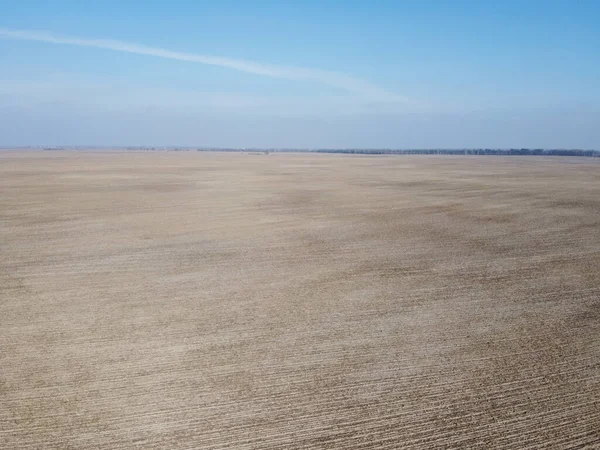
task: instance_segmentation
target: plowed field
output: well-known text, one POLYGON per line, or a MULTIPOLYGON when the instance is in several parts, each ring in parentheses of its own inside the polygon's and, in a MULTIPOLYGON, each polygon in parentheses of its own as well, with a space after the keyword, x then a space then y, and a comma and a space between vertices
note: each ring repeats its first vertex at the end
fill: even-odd
POLYGON ((559 448, 600 447, 600 161, 586 158, 397 156, 388 157, 294 154, 5 152, 0 154, 0 449, 274 449, 307 448, 371 449, 460 447, 467 448, 559 448))

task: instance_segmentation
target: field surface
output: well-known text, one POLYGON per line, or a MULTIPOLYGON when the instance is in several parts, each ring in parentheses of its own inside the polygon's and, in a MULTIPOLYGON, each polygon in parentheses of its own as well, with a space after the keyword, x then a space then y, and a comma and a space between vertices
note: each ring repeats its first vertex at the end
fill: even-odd
POLYGON ((298 154, 0 152, 0 449, 269 449, 324 448, 354 449, 435 448, 600 448, 600 160, 583 158, 505 157, 378 157, 298 154))

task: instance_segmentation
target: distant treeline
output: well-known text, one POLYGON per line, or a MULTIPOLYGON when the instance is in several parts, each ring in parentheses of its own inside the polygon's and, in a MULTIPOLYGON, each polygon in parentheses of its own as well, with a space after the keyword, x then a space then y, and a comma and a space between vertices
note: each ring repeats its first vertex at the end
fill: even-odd
POLYGON ((408 154, 413 155, 498 155, 533 156, 570 156, 593 157, 600 157, 600 150, 566 149, 530 149, 526 148, 516 149, 429 149, 279 149, 275 148, 267 149, 252 148, 254 149, 212 148, 198 148, 197 151, 251 152, 273 153, 280 152, 284 153, 291 152, 315 153, 352 154, 375 155, 404 155, 408 154))
MULTIPOLYGON (((600 150, 566 149, 531 149, 527 148, 497 149, 484 148, 476 149, 322 149, 262 148, 223 148, 201 147, 124 147, 120 149, 136 151, 203 151, 236 152, 254 154, 267 154, 273 152, 286 153, 290 152, 313 153, 352 154, 375 155, 484 155, 529 156, 567 156, 590 157, 600 157, 600 150)), ((86 147, 45 147, 44 150, 86 150, 86 147)), ((116 149, 107 147, 104 149, 116 149)))
POLYGON ((594 150, 562 149, 532 149, 522 148, 520 149, 413 149, 396 150, 388 149, 375 149, 371 150, 363 149, 319 149, 314 151, 321 153, 367 154, 402 154, 425 155, 508 155, 531 156, 573 156, 600 157, 600 151, 594 150))

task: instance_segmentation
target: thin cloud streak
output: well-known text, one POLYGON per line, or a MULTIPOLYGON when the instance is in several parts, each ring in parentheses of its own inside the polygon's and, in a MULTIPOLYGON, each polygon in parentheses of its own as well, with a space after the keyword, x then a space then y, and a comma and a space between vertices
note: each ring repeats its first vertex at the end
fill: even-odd
POLYGON ((106 39, 89 39, 56 35, 51 33, 0 28, 0 38, 34 41, 94 48, 158 57, 168 59, 192 62, 215 66, 223 67, 248 73, 277 78, 293 80, 318 82, 363 96, 373 101, 410 104, 415 105, 413 101, 385 90, 368 82, 345 74, 316 69, 285 67, 229 58, 178 52, 138 44, 106 39))

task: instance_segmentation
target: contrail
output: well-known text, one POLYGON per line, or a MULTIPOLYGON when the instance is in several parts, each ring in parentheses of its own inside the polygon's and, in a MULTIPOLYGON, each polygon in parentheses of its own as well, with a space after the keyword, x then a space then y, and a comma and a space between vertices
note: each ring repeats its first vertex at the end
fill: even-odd
POLYGON ((244 72, 277 78, 318 82, 364 96, 373 101, 398 102, 414 104, 413 102, 403 97, 385 90, 366 81, 339 73, 316 69, 276 66, 250 61, 229 58, 177 52, 138 44, 106 39, 90 39, 57 35, 53 33, 0 28, 0 38, 34 41, 96 48, 183 61, 187 61, 228 68, 244 72))

